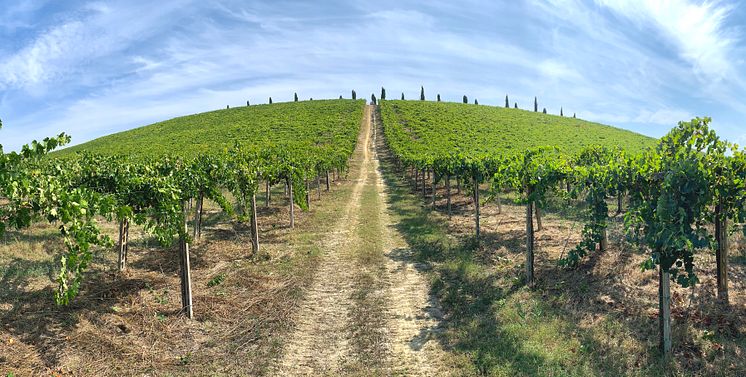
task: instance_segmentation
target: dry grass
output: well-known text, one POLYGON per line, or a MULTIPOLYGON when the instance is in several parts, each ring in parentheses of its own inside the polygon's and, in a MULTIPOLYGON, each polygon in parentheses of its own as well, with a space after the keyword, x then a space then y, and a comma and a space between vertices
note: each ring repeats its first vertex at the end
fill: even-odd
POLYGON ((443 341, 452 349, 465 374, 522 375, 657 375, 664 372, 675 375, 745 375, 746 327, 746 268, 743 237, 734 236, 734 248, 730 260, 730 308, 718 307, 715 297, 715 258, 713 252, 703 251, 695 257, 701 284, 691 290, 672 285, 674 330, 674 363, 668 367, 660 365, 657 347, 657 274, 653 271, 642 271, 640 265, 648 256, 625 241, 620 216, 614 217, 610 229, 610 247, 606 252, 593 254, 574 270, 560 269, 557 261, 580 241, 582 208, 580 203, 568 203, 557 197, 543 216, 544 230, 536 233, 536 252, 535 273, 538 279, 537 290, 531 291, 524 287, 525 207, 512 204, 510 198, 503 198, 502 214, 493 202, 482 207, 482 240, 478 246, 474 241, 474 208, 470 197, 453 196, 453 216, 449 219, 446 213, 445 190, 439 186, 437 212, 430 211, 408 180, 407 186, 391 173, 388 180, 401 221, 400 228, 421 259, 434 267, 433 289, 445 306, 449 329, 443 341))
MULTIPOLYGON (((249 234, 243 227, 228 221, 213 208, 208 207, 202 240, 192 248, 193 283, 195 320, 188 320, 181 314, 177 250, 159 248, 137 228, 131 230, 130 269, 124 274, 116 273, 116 254, 112 251, 99 251, 79 296, 69 307, 55 307, 52 296, 57 257, 62 249, 54 227, 40 224, 20 233, 9 233, 0 249, 0 371, 17 375, 85 375, 110 376, 133 375, 263 375, 283 345, 283 335, 293 326, 289 319, 302 294, 302 287, 310 281, 319 250, 317 245, 341 210, 335 205, 349 195, 349 184, 339 183, 318 202, 314 200, 310 214, 296 211, 296 229, 292 232, 287 226, 286 201, 280 188, 274 191, 272 207, 260 207, 261 255, 252 256, 249 234)), ((114 237, 116 224, 105 224, 106 230, 114 237)))

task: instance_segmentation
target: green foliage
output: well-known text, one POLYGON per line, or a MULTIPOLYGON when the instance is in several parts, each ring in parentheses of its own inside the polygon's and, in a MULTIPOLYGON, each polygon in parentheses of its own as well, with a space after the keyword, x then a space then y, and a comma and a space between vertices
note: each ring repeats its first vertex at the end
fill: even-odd
POLYGON ((709 128, 710 118, 698 118, 688 122, 680 122, 678 127, 661 139, 656 149, 649 151, 634 161, 630 189, 630 207, 625 219, 628 231, 635 241, 651 250, 651 258, 642 265, 643 269, 654 269, 658 264, 662 270, 671 274, 671 278, 684 287, 696 285, 698 279, 694 271, 694 254, 696 249, 708 246, 710 241, 706 227, 712 204, 716 198, 716 191, 711 182, 716 181, 716 172, 711 168, 723 159, 727 146, 709 128))

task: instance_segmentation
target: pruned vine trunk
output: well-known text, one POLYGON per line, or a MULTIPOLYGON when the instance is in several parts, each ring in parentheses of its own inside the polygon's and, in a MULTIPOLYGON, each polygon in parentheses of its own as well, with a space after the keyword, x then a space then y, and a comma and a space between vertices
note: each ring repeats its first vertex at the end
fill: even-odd
POLYGON ((422 175, 421 184, 422 182, 421 188, 423 200, 425 199, 426 195, 426 180, 425 175, 426 169, 423 169, 422 171, 422 175))
POLYGON ((329 173, 327 170, 325 174, 326 184, 326 190, 327 192, 330 191, 330 180, 329 173))
POLYGON ((542 231, 543 229, 542 221, 541 216, 541 212, 539 206, 535 203, 534 202, 535 213, 537 226, 536 230, 538 231, 542 231))
POLYGON ((608 233, 607 229, 604 229, 601 234, 601 236, 599 242, 599 251, 602 252, 606 251, 608 248, 608 233))
POLYGON ((728 222, 727 215, 723 213, 723 207, 721 203, 717 203, 715 215, 715 229, 717 245, 716 255, 717 275, 717 288, 718 300, 722 303, 727 305, 729 303, 728 286, 728 255, 729 251, 728 230, 728 222))
POLYGON ((252 243, 252 251, 255 256, 259 251, 259 242, 258 225, 258 221, 256 199, 256 194, 252 194, 251 201, 251 221, 252 243))
POLYGON ((310 197, 310 188, 309 181, 307 180, 305 180, 305 189, 306 193, 305 197, 306 203, 307 208, 310 209, 311 200, 310 197))
POLYGON ((287 181, 286 179, 286 186, 288 187, 289 193, 289 199, 290 223, 290 227, 294 229, 294 221, 295 223, 294 214, 294 200, 293 189, 292 180, 288 179, 287 181))
POLYGON ((476 238, 478 242, 480 238, 480 207, 479 188, 479 184, 478 179, 474 176, 474 196, 475 212, 476 234, 476 238))
POLYGON ((320 179, 320 175, 317 175, 316 177, 317 195, 317 199, 321 200, 321 192, 320 179))
POLYGON ((446 189, 447 205, 447 209, 448 215, 450 218, 452 214, 451 201, 451 194, 450 190, 451 176, 447 174, 446 179, 446 189))
POLYGON ((659 346, 664 360, 670 360, 672 353, 671 313, 671 307, 670 276, 669 272, 664 272, 663 268, 659 266, 659 338, 659 346))
POLYGON ((623 196, 620 192, 617 197, 617 214, 621 214, 623 211, 622 205, 623 203, 623 196))
POLYGON ((189 244, 187 240, 188 229, 188 225, 186 220, 188 215, 188 205, 185 201, 182 205, 184 218, 183 231, 184 231, 180 239, 180 269, 181 291, 182 310, 189 319, 193 318, 193 300, 191 286, 191 273, 189 253, 189 244))

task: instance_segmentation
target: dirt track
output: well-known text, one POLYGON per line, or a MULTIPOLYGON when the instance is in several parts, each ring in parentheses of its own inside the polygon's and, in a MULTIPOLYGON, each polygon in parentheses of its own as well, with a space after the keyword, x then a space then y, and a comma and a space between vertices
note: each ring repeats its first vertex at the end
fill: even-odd
POLYGON ((364 373, 431 376, 441 373, 442 350, 439 343, 433 336, 438 330, 439 310, 429 295, 426 280, 413 262, 406 244, 396 230, 386 202, 385 188, 376 151, 382 145, 378 135, 375 108, 368 105, 352 165, 351 177, 353 192, 342 216, 321 246, 324 251, 316 276, 294 318, 296 329, 289 337, 284 352, 275 371, 281 375, 331 375, 364 373), (375 313, 368 317, 360 313, 375 313))

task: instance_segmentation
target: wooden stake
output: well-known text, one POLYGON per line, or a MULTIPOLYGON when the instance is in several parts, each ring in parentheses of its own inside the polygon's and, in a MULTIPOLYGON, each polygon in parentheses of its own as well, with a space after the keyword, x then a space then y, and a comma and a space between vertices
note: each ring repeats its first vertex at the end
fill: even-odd
POLYGON ((728 230, 728 221, 727 216, 723 212, 722 202, 716 206, 715 217, 715 230, 717 245, 716 253, 717 277, 717 283, 718 301, 726 305, 729 305, 728 282, 728 255, 729 251, 728 230))
POLYGON ((319 201, 321 198, 321 192, 320 179, 320 175, 317 175, 316 177, 317 193, 317 197, 319 201))
POLYGON ((536 219, 537 227, 536 231, 542 231, 543 229, 542 223, 541 214, 539 206, 534 203, 536 219))
POLYGON ((251 220, 252 242, 253 254, 256 255, 259 251, 259 242, 258 225, 258 221, 256 201, 256 194, 252 194, 251 201, 251 220))
POLYGON ((436 206, 436 179, 435 172, 433 169, 432 174, 432 209, 435 210, 436 206))
POLYGON ((474 196, 475 212, 476 234, 476 238, 478 242, 480 238, 480 208, 479 187, 479 183, 475 175, 474 180, 474 196))
POLYGON ((660 340, 659 344, 663 358, 666 361, 670 360, 672 355, 672 344, 671 321, 671 309, 670 304, 671 300, 670 285, 670 277, 668 272, 664 272, 662 268, 659 265, 659 322, 660 340))
POLYGON ((325 174, 326 176, 326 191, 329 192, 330 190, 330 180, 329 173, 327 170, 325 174))
POLYGON ((270 183, 268 179, 266 182, 265 201, 265 207, 269 207, 271 198, 270 189, 270 183))
POLYGON ((189 319, 193 318, 193 300, 191 286, 191 274, 189 254, 189 244, 186 239, 186 235, 188 231, 188 225, 186 221, 188 213, 186 201, 183 203, 184 225, 184 234, 180 238, 180 272, 181 284, 182 306, 182 311, 186 314, 189 319))
POLYGON ((452 215, 451 200, 450 183, 451 179, 450 175, 446 175, 446 188, 447 204, 447 208, 449 219, 452 215))
MULTIPOLYGON (((534 270, 533 266, 534 262, 534 234, 532 214, 533 214, 533 203, 529 202, 526 207, 526 228, 527 238, 526 261, 526 280, 527 284, 530 288, 534 288, 534 270)), ((527 197, 531 195, 531 190, 529 189, 527 197)))
POLYGON ((290 214, 290 227, 294 229, 294 200, 293 189, 292 180, 288 179, 286 181, 286 186, 287 186, 289 190, 290 214))
POLYGON ((194 219, 193 234, 193 238, 195 242, 201 238, 201 226, 203 202, 203 194, 204 193, 200 192, 196 204, 196 210, 194 219))

